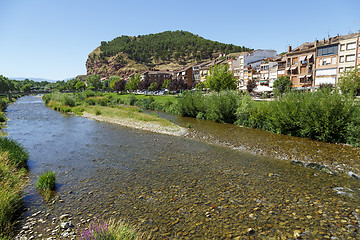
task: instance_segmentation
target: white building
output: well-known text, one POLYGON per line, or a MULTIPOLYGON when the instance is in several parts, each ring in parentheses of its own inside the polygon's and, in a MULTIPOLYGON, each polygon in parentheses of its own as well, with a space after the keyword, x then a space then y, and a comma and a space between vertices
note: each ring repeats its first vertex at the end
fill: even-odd
POLYGON ((349 70, 354 67, 356 66, 356 61, 358 57, 357 55, 359 54, 357 50, 358 50, 359 42, 359 34, 352 34, 347 38, 339 41, 338 62, 338 72, 339 76, 343 71, 349 70))
POLYGON ((275 58, 277 54, 275 50, 261 50, 259 49, 244 55, 239 56, 240 66, 239 65, 240 70, 239 79, 239 87, 245 86, 243 85, 245 84, 244 77, 244 68, 250 63, 252 63, 258 61, 262 59, 269 58, 275 58))

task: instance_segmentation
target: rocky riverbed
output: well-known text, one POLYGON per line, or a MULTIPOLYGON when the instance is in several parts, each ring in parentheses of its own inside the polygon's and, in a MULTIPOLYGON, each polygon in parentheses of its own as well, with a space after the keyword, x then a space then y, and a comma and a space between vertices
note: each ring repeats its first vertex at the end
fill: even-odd
POLYGON ((30 184, 25 190, 24 201, 27 209, 21 222, 18 237, 38 239, 70 239, 95 218, 102 220, 121 219, 140 228, 142 232, 149 233, 153 239, 297 239, 359 239, 360 227, 360 181, 349 175, 331 174, 324 168, 311 165, 301 166, 307 160, 314 163, 337 162, 347 164, 354 162, 352 172, 358 174, 355 170, 358 163, 356 156, 358 150, 346 146, 330 145, 257 131, 245 130, 233 125, 224 125, 184 118, 181 126, 191 125, 189 135, 179 137, 149 132, 62 114, 50 110, 29 97, 10 106, 8 114, 10 118, 8 133, 30 150, 29 171, 30 184), (37 177, 46 170, 55 171, 57 178, 57 191, 51 203, 45 202, 34 187, 37 177), (60 219, 64 214, 70 214, 66 218, 60 219), (338 158, 342 152, 344 159, 338 158), (272 156, 279 155, 279 159, 272 156))

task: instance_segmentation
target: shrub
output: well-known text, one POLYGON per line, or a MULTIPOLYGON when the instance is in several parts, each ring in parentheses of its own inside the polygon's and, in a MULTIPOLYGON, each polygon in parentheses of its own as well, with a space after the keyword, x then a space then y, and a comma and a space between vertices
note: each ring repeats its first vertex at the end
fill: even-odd
POLYGON ((0 112, 0 122, 6 122, 6 118, 4 112, 0 112))
POLYGON ((17 168, 26 168, 28 159, 29 159, 29 154, 27 150, 18 143, 17 142, 6 137, 1 137, 0 140, 0 150, 2 151, 6 151, 9 153, 9 157, 10 163, 16 167, 17 168))
POLYGON ((206 118, 217 122, 231 123, 234 123, 236 120, 236 112, 238 105, 238 95, 233 91, 223 91, 219 93, 212 94, 207 98, 206 99, 207 104, 206 107, 206 118))
POLYGON ((101 111, 97 109, 95 111, 95 115, 101 115, 101 111))
POLYGON ((73 107, 75 106, 75 101, 72 97, 67 94, 63 94, 62 96, 61 103, 68 106, 73 107))
POLYGON ((183 116, 196 117, 199 112, 205 112, 203 100, 203 97, 201 93, 197 91, 193 92, 189 91, 187 91, 182 94, 182 96, 178 99, 178 103, 179 113, 183 116))
POLYGON ((133 94, 129 94, 131 95, 127 96, 125 103, 127 105, 133 105, 131 106, 135 105, 135 104, 137 100, 136 98, 133 94))

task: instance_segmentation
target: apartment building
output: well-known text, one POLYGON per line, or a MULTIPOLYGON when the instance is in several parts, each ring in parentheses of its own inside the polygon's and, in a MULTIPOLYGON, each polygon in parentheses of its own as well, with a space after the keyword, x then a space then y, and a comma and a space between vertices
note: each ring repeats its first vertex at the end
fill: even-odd
POLYGON ((316 42, 309 43, 307 42, 292 50, 290 46, 286 55, 286 66, 285 73, 289 76, 292 83, 292 87, 301 88, 309 87, 313 86, 313 82, 315 69, 316 51, 316 42))
POLYGON ((184 80, 187 84, 188 86, 192 86, 194 85, 193 72, 193 68, 191 65, 190 67, 186 67, 177 71, 174 72, 173 76, 174 78, 184 80))
POLYGON ((357 33, 355 34, 351 34, 344 36, 339 37, 338 66, 338 73, 340 74, 344 71, 349 70, 354 67, 358 65, 357 63, 357 59, 359 59, 359 34, 357 33))
MULTIPOLYGON (((277 54, 275 50, 261 50, 259 49, 252 52, 242 55, 238 57, 240 62, 239 71, 240 71, 239 78, 239 87, 245 86, 247 85, 247 81, 250 80, 248 75, 246 78, 245 79, 245 74, 246 72, 248 74, 248 68, 245 73, 245 67, 251 63, 267 58, 275 58, 277 54)), ((255 69, 255 66, 251 66, 252 69, 255 69)))
POLYGON ((272 83, 276 80, 277 76, 277 63, 273 61, 268 60, 264 60, 266 61, 260 65, 260 76, 259 85, 271 86, 270 85, 270 81, 272 86, 274 84, 272 83), (271 82, 270 80, 271 78, 271 82))
POLYGON ((144 72, 140 74, 141 81, 145 81, 150 80, 148 81, 153 82, 163 80, 171 79, 173 74, 173 72, 171 71, 162 71, 154 69, 153 70, 149 70, 144 72))

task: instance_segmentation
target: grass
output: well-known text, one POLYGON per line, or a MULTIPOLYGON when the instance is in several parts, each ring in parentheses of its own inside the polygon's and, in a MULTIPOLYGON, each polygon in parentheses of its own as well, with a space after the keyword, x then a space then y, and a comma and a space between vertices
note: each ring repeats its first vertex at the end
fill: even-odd
POLYGON ((96 119, 121 124, 132 127, 163 132, 173 133, 182 129, 171 122, 158 116, 143 113, 140 108, 142 105, 146 109, 150 109, 157 106, 163 106, 175 108, 173 103, 178 101, 175 96, 151 96, 128 94, 104 93, 97 93, 89 91, 77 93, 72 95, 66 94, 66 98, 59 93, 46 94, 43 98, 46 105, 55 110, 66 113, 67 112, 72 112, 78 115, 81 115, 85 112, 96 116, 96 119), (65 105, 70 101, 71 105, 65 105), (74 99, 74 102, 73 102, 68 99, 74 99), (124 103, 129 105, 123 105, 124 103))
POLYGON ((151 122, 160 125, 164 127, 172 127, 176 125, 167 120, 154 115, 142 113, 142 110, 136 107, 126 106, 117 106, 113 108, 106 107, 102 106, 83 106, 84 111, 95 115, 99 115, 98 112, 100 112, 102 116, 104 116, 116 119, 126 119, 133 120, 145 123, 151 122))
POLYGON ((40 175, 36 185, 36 188, 41 192, 47 202, 48 201, 51 199, 52 194, 55 189, 56 177, 54 172, 50 172, 48 171, 41 175, 40 175))
POLYGON ((25 185, 26 165, 28 158, 28 153, 21 145, 8 138, 2 137, 0 140, 0 186, 1 184, 0 193, 0 239, 10 239, 13 233, 14 221, 17 219, 18 213, 23 203, 22 200, 22 190, 25 185))
POLYGON ((144 239, 144 234, 140 234, 138 230, 135 228, 126 224, 122 221, 117 221, 111 220, 107 222, 101 222, 95 219, 94 221, 90 222, 89 226, 84 229, 79 229, 79 240, 119 240, 117 239, 125 240, 135 240, 144 239))

